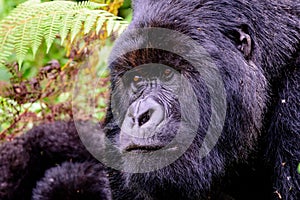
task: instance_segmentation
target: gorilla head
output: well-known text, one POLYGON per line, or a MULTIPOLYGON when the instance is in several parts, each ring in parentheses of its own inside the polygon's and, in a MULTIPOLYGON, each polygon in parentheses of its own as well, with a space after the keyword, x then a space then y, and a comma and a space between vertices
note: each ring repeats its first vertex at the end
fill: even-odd
POLYGON ((132 22, 131 26, 116 43, 110 59, 111 79, 112 85, 111 102, 106 121, 107 135, 111 143, 118 149, 113 151, 107 159, 112 167, 126 172, 122 175, 128 189, 141 191, 142 196, 150 193, 154 196, 164 195, 164 190, 175 187, 174 196, 194 197, 203 195, 205 190, 210 187, 213 179, 223 173, 226 166, 246 157, 261 127, 261 121, 265 98, 265 79, 262 71, 258 68, 248 59, 251 53, 251 39, 242 26, 235 28, 227 38, 218 31, 213 34, 209 32, 196 29, 198 35, 197 40, 193 39, 194 33, 185 32, 185 29, 195 29, 200 23, 183 27, 182 20, 180 24, 161 20, 157 22, 149 19, 146 24, 138 18, 132 22), (146 182, 148 187, 143 187, 146 182))

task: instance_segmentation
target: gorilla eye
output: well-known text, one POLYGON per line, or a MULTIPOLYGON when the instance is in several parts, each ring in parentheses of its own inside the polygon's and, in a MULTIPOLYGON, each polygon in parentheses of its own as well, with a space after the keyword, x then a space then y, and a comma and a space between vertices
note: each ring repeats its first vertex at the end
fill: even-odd
POLYGON ((163 74, 163 78, 167 81, 171 79, 173 75, 173 71, 170 69, 165 69, 164 73, 163 74))
POLYGON ((168 75, 172 72, 171 71, 170 69, 166 69, 164 72, 165 75, 168 75))
POLYGON ((136 75, 133 77, 133 81, 137 83, 138 82, 142 80, 142 77, 137 75, 136 75))

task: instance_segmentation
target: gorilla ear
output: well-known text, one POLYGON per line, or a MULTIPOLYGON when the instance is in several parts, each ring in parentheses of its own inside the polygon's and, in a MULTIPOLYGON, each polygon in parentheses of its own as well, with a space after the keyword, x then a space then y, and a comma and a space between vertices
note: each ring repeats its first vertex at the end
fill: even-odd
POLYGON ((239 29, 238 31, 239 35, 238 44, 237 48, 243 53, 245 58, 248 59, 249 59, 250 55, 251 55, 252 47, 252 41, 250 35, 243 31, 243 29, 239 29))
POLYGON ((236 46, 243 54, 246 59, 249 60, 252 52, 252 48, 253 44, 252 40, 249 34, 248 27, 247 25, 243 25, 238 28, 235 29, 228 32, 227 31, 227 35, 233 41, 236 46))

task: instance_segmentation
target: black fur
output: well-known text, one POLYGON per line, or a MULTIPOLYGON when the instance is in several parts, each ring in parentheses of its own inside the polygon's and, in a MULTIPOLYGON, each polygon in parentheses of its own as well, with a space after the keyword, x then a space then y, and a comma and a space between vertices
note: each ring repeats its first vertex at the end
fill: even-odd
POLYGON ((78 163, 68 162, 58 166, 50 169, 46 171, 44 178, 37 182, 36 188, 33 191, 33 199, 56 200, 76 200, 99 199, 107 200, 111 199, 111 191, 109 186, 109 182, 107 178, 106 172, 104 170, 103 165, 93 162, 88 162, 78 163))
MULTIPOLYGON (((182 58, 168 52, 152 49, 144 49, 128 53, 110 64, 114 98, 120 98, 121 112, 126 112, 131 99, 119 83, 121 77, 130 69, 146 63, 162 63, 176 69, 188 79, 197 95, 200 113, 200 125, 194 142, 180 158, 165 168, 152 172, 140 174, 130 174, 107 168, 110 186, 107 185, 102 167, 92 166, 96 162, 84 149, 77 136, 73 125, 60 123, 38 127, 21 137, 0 147, 0 199, 28 199, 34 187, 35 199, 47 199, 37 196, 43 191, 57 191, 60 181, 54 186, 46 179, 54 174, 59 174, 63 183, 61 191, 77 187, 63 187, 70 179, 70 184, 81 187, 82 182, 90 186, 94 185, 85 178, 95 174, 95 181, 101 179, 99 191, 93 189, 86 191, 109 199, 111 190, 113 199, 273 199, 299 199, 300 189, 300 176, 297 172, 297 166, 300 161, 299 136, 300 128, 300 90, 299 86, 300 70, 300 4, 296 1, 287 0, 265 1, 251 0, 247 1, 237 0, 167 0, 163 1, 145 0, 135 0, 134 5, 134 15, 129 31, 134 28, 159 27, 176 30, 192 38, 207 51, 222 77, 226 92, 227 112, 222 134, 217 144, 206 157, 201 159, 197 156, 212 114, 218 115, 218 110, 210 109, 210 95, 201 74, 192 69, 189 63, 182 58), (68 177, 63 175, 64 170, 82 169, 81 178, 68 177), (70 159, 75 163, 64 164, 46 172, 45 178, 41 179, 45 170, 70 159), (240 42, 241 35, 250 36, 252 45, 240 42), (86 174, 82 168, 91 168, 92 172, 86 174), (96 175, 98 170, 100 175, 96 175)), ((113 116, 114 107, 110 105, 105 125, 108 137, 119 146, 120 127, 116 124, 119 119, 113 116)), ((116 44, 113 54, 131 48, 139 48, 145 41, 144 37, 131 38, 125 34, 116 44)), ((159 137, 169 139, 174 136, 177 121, 173 121, 166 125, 165 132, 159 137)), ((179 114, 186 116, 194 114, 190 111, 179 114)), ((170 42, 176 43, 176 39, 170 37, 170 42)), ((201 57, 201 51, 198 56, 195 52, 192 57, 201 57)), ((186 133, 190 134, 187 126, 186 133)), ((179 110, 172 110, 173 114, 179 110)))
POLYGON ((20 137, 16 138, 11 142, 4 143, 0 147, 0 199, 30 199, 32 194, 32 190, 35 186, 37 181, 44 176, 45 169, 46 170, 53 167, 65 161, 71 161, 78 162, 87 161, 92 158, 80 141, 74 124, 70 122, 67 123, 63 122, 57 122, 53 124, 46 124, 36 127, 20 137))

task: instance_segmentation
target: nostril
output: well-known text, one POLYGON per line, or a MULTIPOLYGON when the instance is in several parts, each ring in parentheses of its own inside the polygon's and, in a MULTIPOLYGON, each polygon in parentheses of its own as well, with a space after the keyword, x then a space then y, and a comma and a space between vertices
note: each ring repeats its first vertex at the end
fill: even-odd
POLYGON ((149 109, 148 111, 139 116, 138 121, 139 126, 141 126, 149 121, 154 111, 153 109, 149 109))

